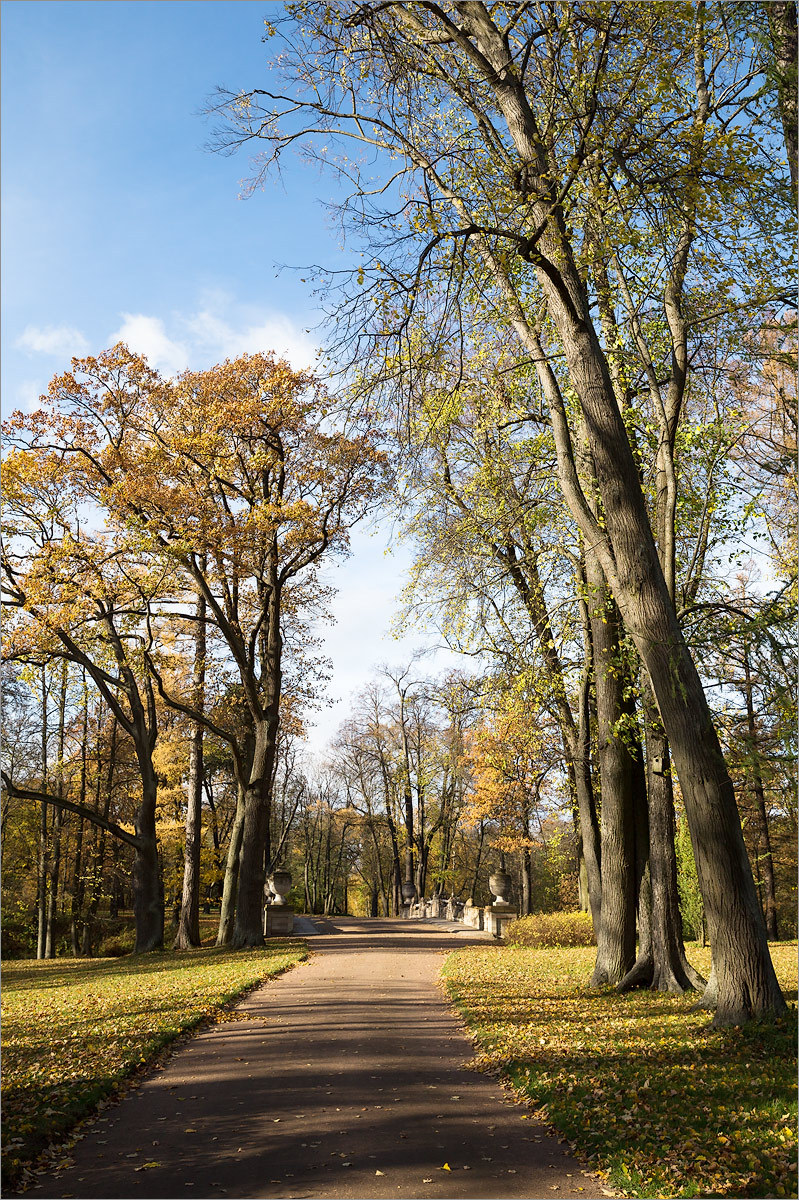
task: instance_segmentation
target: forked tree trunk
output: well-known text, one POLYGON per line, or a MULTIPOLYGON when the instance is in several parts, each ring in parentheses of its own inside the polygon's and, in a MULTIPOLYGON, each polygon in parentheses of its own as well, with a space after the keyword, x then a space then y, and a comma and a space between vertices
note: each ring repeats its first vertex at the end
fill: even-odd
POLYGON ((640 954, 634 970, 618 985, 621 992, 637 986, 649 987, 655 990, 678 994, 694 988, 705 988, 706 981, 688 961, 684 948, 677 881, 674 808, 667 742, 660 723, 653 696, 646 680, 642 678, 641 685, 644 700, 647 756, 651 893, 651 941, 648 955, 640 954))
POLYGON ((567 336, 564 341, 570 372, 582 401, 614 560, 613 578, 617 601, 624 610, 626 624, 649 675, 679 777, 696 856, 698 875, 707 915, 716 976, 716 1025, 736 1024, 756 1016, 785 1011, 785 1003, 772 964, 732 787, 696 667, 685 643, 665 585, 625 429, 618 410, 602 353, 590 322, 576 324, 556 292, 550 298, 567 336))

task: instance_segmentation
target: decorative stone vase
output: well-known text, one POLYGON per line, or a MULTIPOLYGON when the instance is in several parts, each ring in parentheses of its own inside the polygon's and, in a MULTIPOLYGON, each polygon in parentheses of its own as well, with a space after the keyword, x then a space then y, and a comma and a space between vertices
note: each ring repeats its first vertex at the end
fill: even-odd
POLYGON ((500 870, 493 873, 489 879, 489 887, 492 894, 496 897, 493 905, 500 906, 509 906, 509 902, 508 898, 512 881, 510 874, 500 870))
POLYGON ((410 881, 402 882, 401 889, 402 899, 405 904, 412 904, 416 898, 416 888, 414 883, 410 881))
POLYGON ((285 870, 278 870, 268 877, 268 881, 270 888, 275 898, 273 903, 277 905, 286 905, 286 899, 285 898, 291 888, 292 882, 292 877, 290 872, 285 870))

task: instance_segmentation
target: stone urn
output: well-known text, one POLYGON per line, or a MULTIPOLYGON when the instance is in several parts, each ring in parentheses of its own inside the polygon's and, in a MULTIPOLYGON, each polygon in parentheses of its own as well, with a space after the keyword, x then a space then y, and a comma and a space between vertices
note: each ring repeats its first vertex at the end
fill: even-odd
POLYGON ((404 905, 405 904, 411 905, 416 899, 416 889, 415 884, 411 881, 404 881, 401 886, 401 893, 404 905))
POLYGON ((292 877, 290 872, 285 870, 275 870, 268 878, 268 884, 274 896, 273 903, 277 905, 286 905, 286 896, 291 889, 292 881, 292 877))
POLYGON ((489 886, 491 893, 497 898, 493 901, 495 906, 509 906, 509 902, 508 898, 512 881, 510 874, 503 870, 499 870, 491 874, 489 881, 489 886))

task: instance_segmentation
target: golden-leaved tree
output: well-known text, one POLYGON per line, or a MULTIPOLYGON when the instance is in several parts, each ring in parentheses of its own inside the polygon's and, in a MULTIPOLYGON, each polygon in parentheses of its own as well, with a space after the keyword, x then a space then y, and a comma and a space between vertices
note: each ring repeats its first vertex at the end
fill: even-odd
POLYGON ((385 462, 371 435, 356 418, 343 429, 334 423, 331 399, 317 379, 268 354, 245 355, 209 369, 164 379, 141 358, 120 344, 96 358, 73 360, 72 370, 51 381, 47 411, 17 425, 32 447, 59 453, 86 498, 101 505, 118 544, 176 577, 177 586, 148 605, 145 661, 163 699, 230 744, 240 791, 240 812, 232 840, 219 937, 238 946, 261 943, 264 880, 280 715, 287 628, 318 613, 326 591, 318 580, 321 562, 347 552, 349 528, 365 515, 382 490, 385 462), (197 685, 175 693, 155 648, 161 628, 188 638, 198 623, 198 596, 203 602, 202 620, 224 649, 240 689, 245 719, 236 730, 216 723, 198 702, 197 685))

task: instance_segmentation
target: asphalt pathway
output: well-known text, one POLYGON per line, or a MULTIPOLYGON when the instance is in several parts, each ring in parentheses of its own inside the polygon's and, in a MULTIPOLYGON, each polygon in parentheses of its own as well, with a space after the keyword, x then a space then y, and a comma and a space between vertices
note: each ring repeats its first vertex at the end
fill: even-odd
POLYGON ((42 1176, 27 1194, 44 1198, 154 1198, 158 1200, 246 1197, 382 1200, 387 1197, 510 1200, 610 1195, 545 1128, 509 1099, 494 1079, 466 1068, 473 1047, 435 980, 446 952, 484 937, 445 921, 390 921, 337 918, 310 926, 311 959, 248 995, 235 1010, 235 1018, 209 1027, 178 1047, 159 1067, 89 1125, 72 1152, 73 1165, 55 1175, 42 1176))

